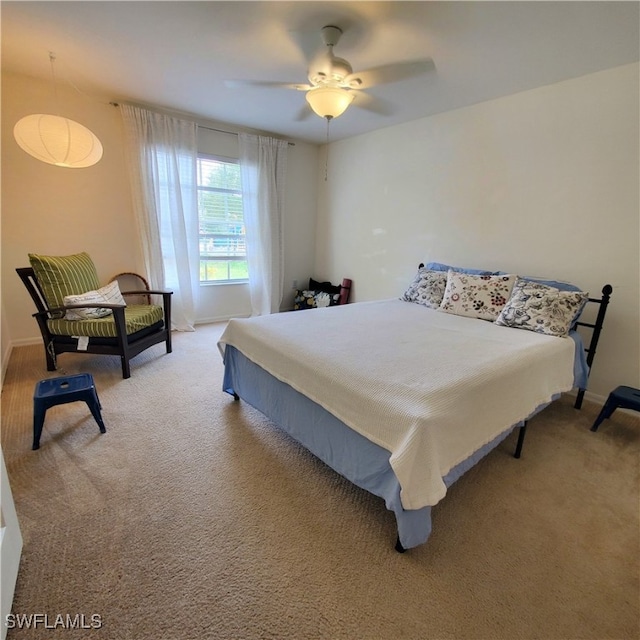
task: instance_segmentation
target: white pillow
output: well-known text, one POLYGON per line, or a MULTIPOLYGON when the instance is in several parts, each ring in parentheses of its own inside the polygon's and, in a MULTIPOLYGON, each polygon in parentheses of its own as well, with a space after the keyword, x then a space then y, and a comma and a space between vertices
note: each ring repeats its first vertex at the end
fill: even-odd
MULTIPOLYGON (((84 294, 64 296, 64 305, 87 303, 94 304, 106 303, 104 304, 118 304, 127 305, 119 289, 118 283, 115 281, 97 290, 88 291, 84 294)), ((90 308, 79 308, 67 310, 64 318, 68 320, 80 320, 101 318, 109 315, 113 312, 110 308, 92 307, 90 308)))
POLYGON ((122 295, 117 281, 114 281, 97 290, 97 293, 103 296, 106 302, 110 304, 117 304, 126 306, 126 302, 122 295))
POLYGON ((510 297, 516 279, 516 275, 479 275, 456 272, 449 270, 445 292, 439 310, 452 314, 495 321, 510 297))

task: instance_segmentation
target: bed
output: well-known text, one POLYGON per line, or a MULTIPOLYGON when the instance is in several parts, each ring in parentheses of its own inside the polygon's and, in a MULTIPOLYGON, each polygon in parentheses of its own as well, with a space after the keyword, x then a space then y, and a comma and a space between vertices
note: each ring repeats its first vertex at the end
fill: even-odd
POLYGON ((516 457, 521 453, 527 420, 563 393, 575 389, 585 390, 611 289, 607 284, 600 299, 590 298, 573 285, 432 263, 420 266, 414 280, 399 298, 312 309, 299 312, 230 320, 218 343, 224 362, 223 390, 257 408, 325 463, 358 486, 383 499, 387 508, 394 513, 397 525, 396 549, 401 552, 426 542, 431 532, 431 508, 446 496, 447 488, 519 427, 516 457), (590 301, 598 307, 596 322, 582 324, 593 332, 586 348, 576 328, 584 308, 590 301), (556 295, 556 308, 541 322, 539 303, 547 295, 556 295))

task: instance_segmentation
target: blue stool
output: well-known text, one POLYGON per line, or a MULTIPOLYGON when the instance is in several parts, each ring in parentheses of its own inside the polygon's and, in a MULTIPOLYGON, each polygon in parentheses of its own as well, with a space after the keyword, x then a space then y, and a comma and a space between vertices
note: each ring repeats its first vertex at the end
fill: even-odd
POLYGON ((33 450, 38 450, 46 412, 50 407, 61 404, 78 401, 86 402, 99 427, 101 433, 105 433, 106 429, 101 416, 101 407, 92 375, 85 373, 42 380, 37 383, 34 394, 33 450))
POLYGON ((625 386, 619 386, 609 394, 608 398, 590 430, 595 432, 603 421, 609 418, 617 408, 631 409, 636 411, 640 411, 640 390, 625 386))

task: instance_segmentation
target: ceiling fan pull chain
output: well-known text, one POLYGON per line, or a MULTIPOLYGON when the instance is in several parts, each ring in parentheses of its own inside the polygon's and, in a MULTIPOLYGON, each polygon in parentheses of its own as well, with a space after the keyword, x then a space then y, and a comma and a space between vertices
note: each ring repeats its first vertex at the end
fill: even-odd
POLYGON ((328 148, 329 142, 329 132, 331 117, 327 115, 326 119, 327 123, 326 130, 326 137, 325 168, 325 172, 324 181, 326 182, 328 178, 328 162, 329 146, 328 148))

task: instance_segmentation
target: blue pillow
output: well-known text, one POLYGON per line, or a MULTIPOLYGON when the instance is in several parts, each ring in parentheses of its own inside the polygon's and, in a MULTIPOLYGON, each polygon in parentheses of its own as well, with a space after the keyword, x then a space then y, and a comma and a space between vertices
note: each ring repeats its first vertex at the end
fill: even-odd
POLYGON ((493 272, 485 270, 477 269, 473 269, 451 266, 441 263, 435 262, 431 262, 426 265, 427 269, 446 272, 450 269, 457 272, 462 273, 477 275, 502 275, 502 272, 493 272))
MULTIPOLYGON (((558 289, 562 291, 570 291, 581 292, 582 290, 578 287, 570 283, 552 280, 548 280, 526 276, 519 276, 521 279, 536 283, 542 284, 558 289)), ((507 275, 507 272, 498 272, 497 276, 498 275, 507 275)))
POLYGON ((580 288, 570 283, 563 282, 550 280, 546 280, 528 277, 524 275, 523 279, 532 282, 543 284, 558 289, 562 291, 572 291, 579 292, 582 290, 580 288))

